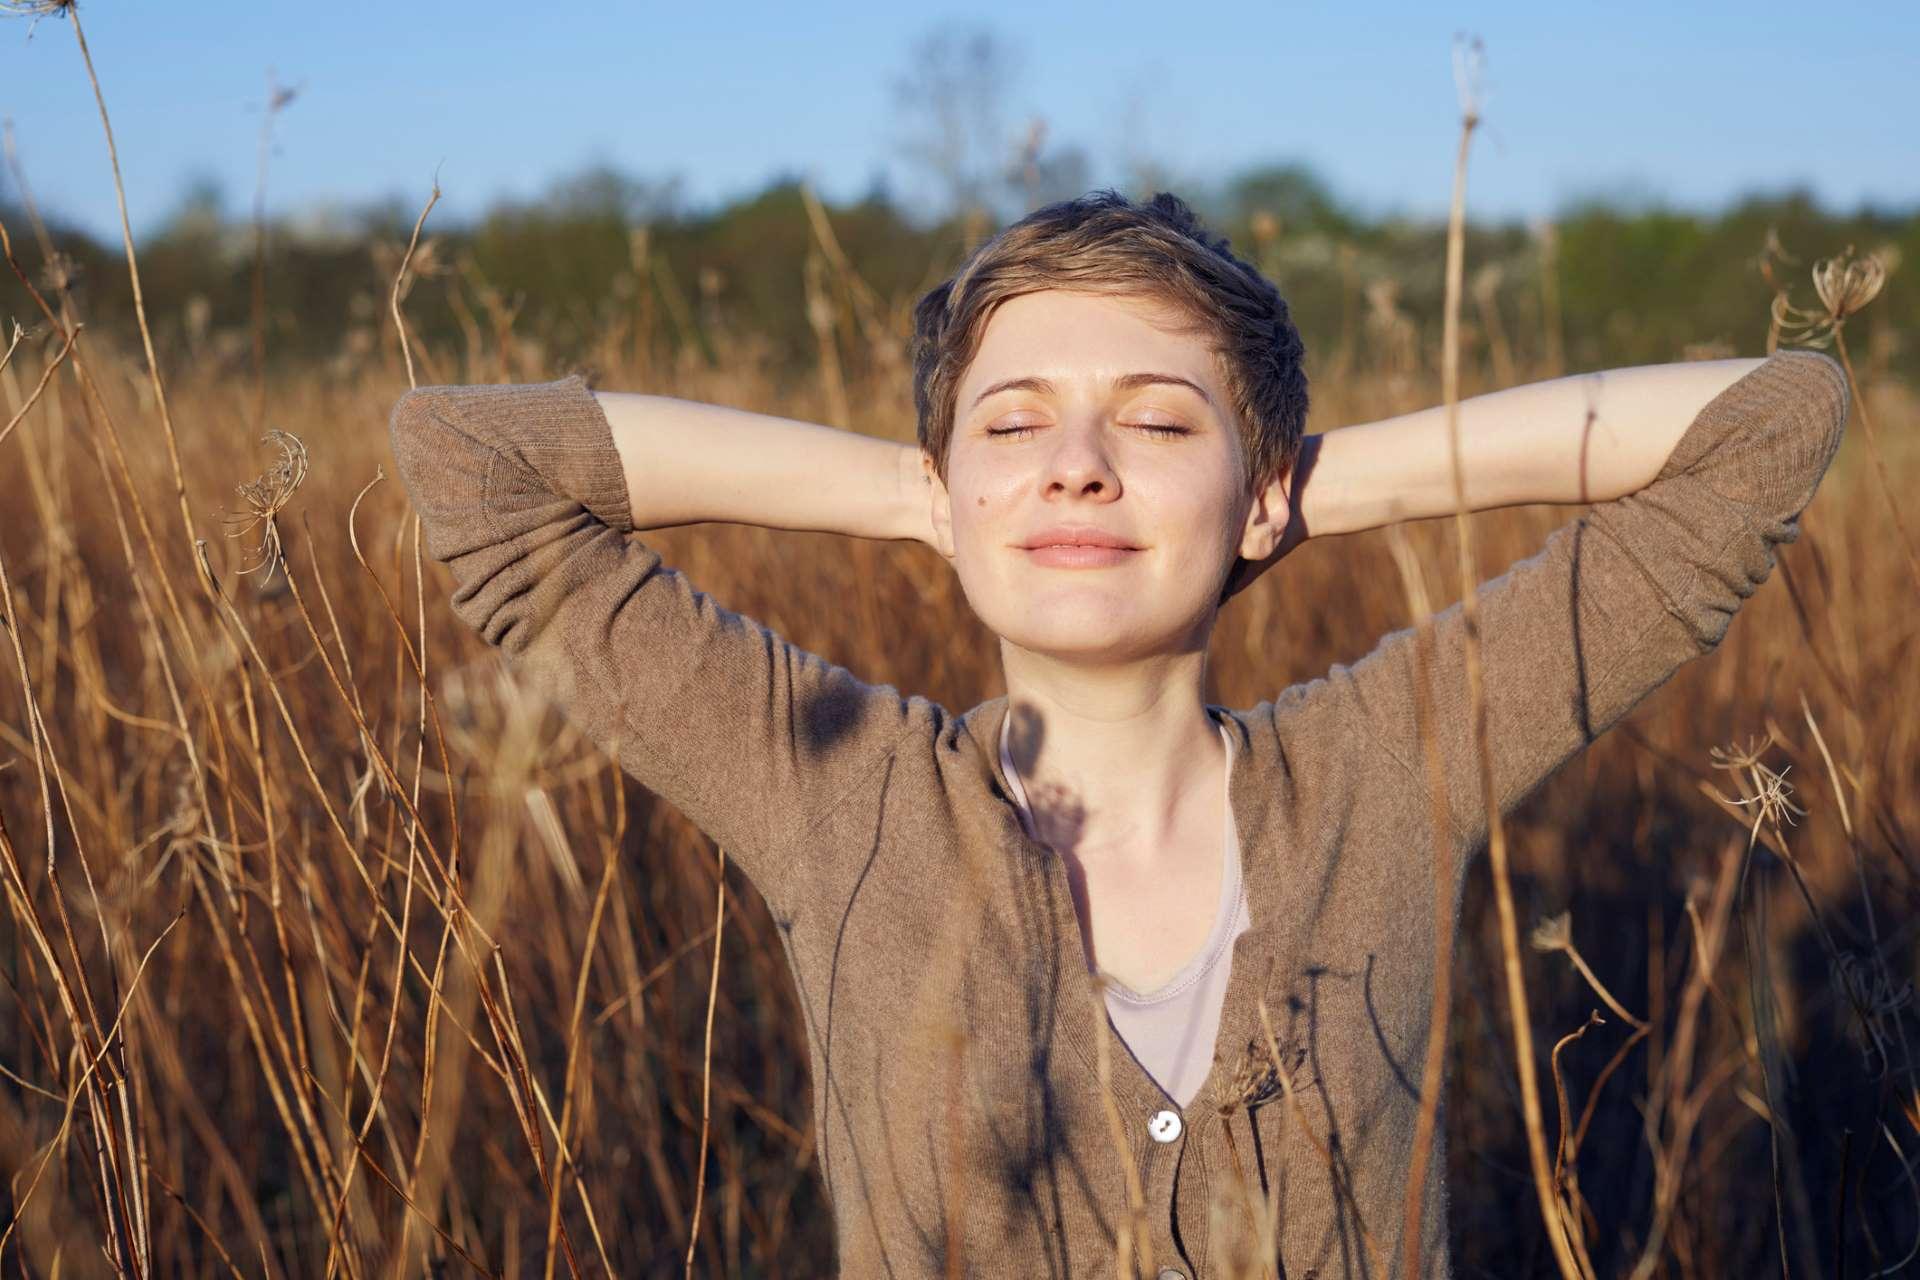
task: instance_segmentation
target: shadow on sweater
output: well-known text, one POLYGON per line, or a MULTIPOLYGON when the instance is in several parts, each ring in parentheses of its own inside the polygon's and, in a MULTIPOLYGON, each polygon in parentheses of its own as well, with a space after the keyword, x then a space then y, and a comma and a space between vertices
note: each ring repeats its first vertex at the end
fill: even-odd
MULTIPOLYGON (((1073 897, 1077 919, 1082 922, 1082 952, 1089 966, 1099 964, 1091 933, 1085 925, 1091 914, 1085 869, 1078 852, 1086 829, 1087 808, 1080 796, 1058 783, 1026 786, 1027 801, 1037 820, 1044 814, 1043 833, 1048 837, 1047 844, 1063 862, 1073 897)), ((1037 766, 1043 754, 1045 730, 1038 713, 1028 706, 1009 705, 1008 747, 1016 761, 1025 759, 1037 766)))

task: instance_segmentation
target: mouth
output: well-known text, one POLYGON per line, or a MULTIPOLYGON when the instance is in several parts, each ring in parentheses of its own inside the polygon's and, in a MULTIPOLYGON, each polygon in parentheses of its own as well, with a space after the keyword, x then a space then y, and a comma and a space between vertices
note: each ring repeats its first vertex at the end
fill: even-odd
POLYGON ((1064 568, 1100 568, 1120 565, 1142 552, 1139 548, 1092 544, 1052 544, 1021 548, 1032 563, 1045 567, 1064 568))
POLYGON ((1034 551, 1081 548, 1126 551, 1139 551, 1141 547, 1118 535, 1095 526, 1053 526, 1037 531, 1020 547, 1028 551, 1034 551))
POLYGON ((1109 568, 1124 564, 1141 553, 1143 549, 1115 535, 1096 529, 1045 530, 1031 538, 1020 549, 1030 562, 1041 567, 1068 569, 1109 568))

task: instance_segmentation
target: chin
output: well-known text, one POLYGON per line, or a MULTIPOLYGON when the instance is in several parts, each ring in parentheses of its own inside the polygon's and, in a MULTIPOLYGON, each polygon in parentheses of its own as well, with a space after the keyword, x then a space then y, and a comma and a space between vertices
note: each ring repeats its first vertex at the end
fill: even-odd
POLYGON ((1171 598, 1167 583, 1100 581, 1090 572, 1084 582, 1070 581, 1072 573, 1057 574, 1059 581, 1009 581, 995 574, 972 581, 964 570, 960 575, 962 591, 977 618, 1004 643, 1062 660, 1089 662, 1118 662, 1183 651, 1210 608, 1210 600, 1171 598), (1142 605, 1151 605, 1151 613, 1142 612, 1142 605))
POLYGON ((1048 626, 1040 628, 1012 629, 998 633, 1002 640, 1026 651, 1059 659, 1074 659, 1090 661, 1120 660, 1128 656, 1131 648, 1127 638, 1108 631, 1103 633, 1048 626))

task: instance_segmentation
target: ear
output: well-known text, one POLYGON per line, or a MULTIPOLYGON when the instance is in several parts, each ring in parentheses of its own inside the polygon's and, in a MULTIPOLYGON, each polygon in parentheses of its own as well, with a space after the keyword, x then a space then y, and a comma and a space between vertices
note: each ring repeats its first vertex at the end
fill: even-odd
POLYGON ((1257 564, 1266 561, 1280 546, 1290 526, 1292 511, 1291 491, 1293 478, 1290 468, 1275 472, 1267 482, 1255 490, 1242 532, 1239 554, 1242 558, 1257 564))
POLYGON ((951 500, 946 486, 931 455, 923 447, 920 451, 921 468, 926 478, 930 505, 931 524, 934 534, 934 546, 947 560, 953 560, 955 553, 952 526, 951 500))

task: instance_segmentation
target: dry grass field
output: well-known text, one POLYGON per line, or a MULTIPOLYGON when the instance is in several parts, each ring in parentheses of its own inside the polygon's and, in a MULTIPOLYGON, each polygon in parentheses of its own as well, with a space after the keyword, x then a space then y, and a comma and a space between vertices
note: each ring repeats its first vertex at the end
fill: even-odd
MULTIPOLYGON (((709 840, 617 770, 450 614, 448 575, 426 556, 387 452, 387 414, 410 382, 534 381, 562 375, 540 334, 474 327, 461 347, 408 344, 387 318, 335 365, 252 380, 96 340, 60 289, 40 278, 47 300, 0 370, 0 1275, 30 1276, 831 1275, 831 1221, 815 1171, 804 1026, 765 905, 709 840)), ((1920 574, 1904 541, 1920 524, 1920 401, 1880 366, 1863 367, 1847 441, 1779 567, 1714 654, 1690 665, 1533 795, 1505 827, 1525 946, 1503 945, 1486 861, 1474 867, 1454 974, 1445 1107, 1456 1275, 1562 1275, 1535 1192, 1505 981, 1516 958, 1524 977, 1560 1222, 1591 1276, 1903 1275, 1920 1259, 1920 1020, 1913 997, 1920 912, 1920 574)), ((712 525, 645 534, 702 589, 827 659, 958 710, 1001 691, 995 648, 937 555, 920 547, 712 525)), ((1435 608, 1460 597, 1451 521, 1308 544, 1227 607, 1213 641, 1211 700, 1247 707, 1414 622, 1409 563, 1435 608)), ((706 332, 714 358, 670 359, 630 329, 609 331, 587 362, 603 386, 714 400, 909 439, 913 412, 894 307, 862 295, 844 261, 824 252, 811 314, 822 358, 801 380, 769 374, 750 333, 706 332)), ((1388 323, 1311 346, 1316 432, 1441 401, 1439 362, 1388 323)), ((1575 508, 1533 508, 1472 517, 1481 579, 1532 551, 1575 508)), ((1547 376, 1468 327, 1461 394, 1547 376)))
MULTIPOLYGON (((528 694, 446 607, 449 579, 424 555, 386 453, 386 415, 408 379, 397 345, 349 380, 318 374, 271 385, 269 423, 299 439, 302 478, 253 431, 249 388, 178 369, 165 383, 193 525, 188 536, 145 361, 82 338, 6 438, 0 804, 7 898, 0 1022, 0 1161, 9 1274, 679 1274, 699 1198, 698 1275, 826 1274, 831 1226, 813 1173, 804 1029, 760 899, 731 870, 712 1005, 718 850, 528 694), (274 514, 283 561, 252 573, 266 531, 239 485, 274 514)), ((1866 1275, 1898 1264, 1916 1228, 1912 986, 1920 888, 1914 588, 1873 477, 1856 414, 1848 440, 1777 571, 1712 656, 1691 665, 1529 800, 1508 828, 1524 924, 1569 912, 1571 949, 1525 954, 1534 1035, 1566 1098, 1546 1115, 1597 1274, 1625 1274, 1660 1229, 1651 1275, 1718 1277, 1773 1273, 1776 1183, 1799 1273, 1866 1275), (1774 774, 1800 810, 1751 827, 1774 774), (1572 951, 1646 1031, 1609 1014, 1572 951)), ((704 590, 836 663, 961 709, 999 691, 996 652, 937 556, 923 548, 713 525, 647 534, 704 590)), ((1485 865, 1475 869, 1457 964, 1447 1102, 1457 1262, 1463 1276, 1551 1273, 1532 1197, 1485 865)), ((1386 535, 1310 544, 1228 607, 1214 640, 1214 701, 1245 706, 1361 653, 1412 616, 1386 535)), ((844 387, 772 385, 745 368, 600 366, 601 381, 827 419, 844 387)), ((1316 378, 1315 430, 1436 401, 1432 375, 1380 372, 1364 349, 1316 378)), ((1898 385, 1864 389, 1894 478, 1920 477, 1920 410, 1898 385)), ((1484 577, 1530 551, 1571 508, 1474 516, 1484 577)), ((879 375, 852 388, 856 428, 904 438, 911 428, 909 387, 879 375)), ((557 377, 528 353, 427 354, 450 381, 557 377)), ((1435 606, 1458 597, 1448 521, 1407 528, 1435 606)), ((7 421, 29 403, 60 346, 24 344, 0 378, 7 421)))

